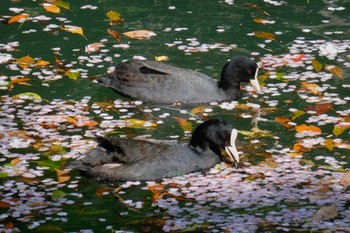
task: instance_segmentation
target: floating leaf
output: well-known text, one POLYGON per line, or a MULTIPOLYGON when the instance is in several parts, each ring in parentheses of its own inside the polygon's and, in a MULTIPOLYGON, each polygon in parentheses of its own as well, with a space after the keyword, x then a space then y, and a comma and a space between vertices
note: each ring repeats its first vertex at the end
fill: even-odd
POLYGON ((335 203, 330 206, 325 206, 321 207, 313 217, 313 220, 317 222, 323 221, 327 221, 336 218, 339 214, 336 204, 337 203, 335 203))
POLYGON ((156 33, 152 31, 148 30, 138 30, 134 31, 131 31, 123 33, 123 35, 124 35, 131 38, 138 39, 142 40, 149 39, 153 36, 156 36, 156 33))
POLYGON ((79 78, 80 74, 80 72, 78 71, 67 70, 65 73, 66 77, 67 75, 69 79, 76 80, 79 78))
POLYGON ((318 90, 319 86, 318 84, 305 82, 301 82, 301 87, 308 92, 310 92, 316 95, 317 93, 318 95, 318 90))
POLYGON ((167 56, 157 56, 156 55, 155 60, 159 62, 168 61, 169 59, 169 57, 167 56))
POLYGON ((5 226, 5 229, 13 229, 14 228, 14 224, 12 222, 8 222, 5 226))
POLYGON ((110 20, 115 21, 120 21, 121 19, 121 14, 117 12, 113 11, 110 11, 106 13, 106 15, 110 20))
POLYGON ((126 121, 130 123, 131 124, 126 127, 133 128, 142 128, 151 127, 155 127, 158 125, 155 123, 143 120, 137 119, 129 119, 126 121))
POLYGON ((343 132, 349 128, 350 128, 350 124, 340 124, 342 123, 335 125, 333 130, 333 134, 336 136, 338 136, 342 134, 343 132))
POLYGON ((275 40, 275 34, 270 33, 266 32, 255 32, 255 36, 261 38, 266 39, 275 40))
POLYGON ((306 112, 302 110, 296 110, 298 111, 294 111, 292 114, 292 119, 293 121, 297 118, 305 114, 306 114, 306 112))
POLYGON ((268 21, 266 19, 260 18, 254 18, 253 21, 257 23, 265 25, 268 21))
POLYGON ((333 105, 330 103, 322 103, 324 104, 320 104, 313 106, 305 108, 306 111, 311 111, 316 112, 313 114, 317 115, 320 115, 325 113, 329 111, 329 110, 333 108, 333 105))
POLYGON ((54 13, 60 13, 60 8, 57 6, 52 4, 46 3, 44 3, 43 6, 44 9, 49 12, 54 13))
POLYGON ((21 22, 25 20, 25 19, 29 17, 29 14, 22 13, 24 14, 17 15, 10 18, 7 22, 7 24, 11 24, 19 21, 21 22))
POLYGON ((201 105, 199 106, 198 106, 192 109, 191 112, 193 114, 199 114, 203 113, 206 107, 202 105, 201 105))
POLYGON ((341 78, 343 78, 343 71, 340 67, 334 66, 328 66, 325 68, 331 72, 331 73, 341 78))
POLYGON ((90 44, 85 47, 85 52, 95 52, 99 51, 101 47, 104 47, 104 44, 99 42, 95 42, 95 43, 90 44))
POLYGON ((286 117, 282 116, 277 116, 276 118, 275 116, 275 121, 281 124, 287 128, 289 128, 293 125, 287 124, 292 121, 286 117))
POLYGON ((52 200, 56 200, 60 198, 64 197, 68 194, 60 190, 54 190, 52 193, 52 197, 51 195, 52 200))
POLYGON ((43 60, 38 60, 36 63, 36 68, 49 65, 50 63, 50 62, 43 60))
POLYGON ((16 99, 34 100, 40 100, 40 101, 42 100, 40 96, 38 94, 30 92, 24 92, 26 93, 21 93, 16 95, 11 98, 16 99))
POLYGON ((0 178, 4 178, 8 177, 8 173, 6 172, 0 172, 0 178))
POLYGON ((44 160, 40 161, 35 161, 39 166, 44 167, 48 167, 50 171, 55 171, 56 169, 60 169, 62 166, 62 162, 60 161, 44 160))
POLYGON ((31 57, 28 55, 23 57, 22 57, 16 60, 16 64, 17 64, 24 69, 28 68, 31 65, 35 63, 35 60, 31 57))
POLYGON ((63 183, 69 180, 70 180, 70 178, 69 173, 63 170, 57 169, 55 169, 57 175, 57 179, 59 183, 63 183))
POLYGON ((0 201, 0 208, 7 208, 11 206, 10 204, 6 202, 0 201))
POLYGON ((343 175, 340 181, 340 184, 344 186, 345 188, 349 186, 350 186, 350 170, 347 170, 343 175))
POLYGON ((33 79, 29 78, 26 78, 22 77, 21 78, 17 78, 11 79, 11 83, 14 84, 25 84, 29 85, 27 82, 33 79))
POLYGON ((99 187, 95 192, 95 194, 99 197, 103 196, 105 193, 109 193, 111 189, 112 188, 106 187, 99 187))
POLYGON ((323 66, 320 62, 316 60, 312 60, 312 65, 314 68, 316 72, 318 72, 322 71, 323 66))
POLYGON ((184 118, 176 117, 172 117, 177 120, 181 128, 185 131, 192 131, 192 129, 193 127, 191 122, 184 118))
POLYGON ((303 165, 307 165, 313 167, 317 166, 316 165, 312 160, 302 159, 301 158, 300 163, 303 165))
POLYGON ((107 29, 107 33, 117 40, 119 42, 121 41, 119 40, 123 37, 116 31, 111 29, 107 29))
POLYGON ((329 151, 333 151, 334 146, 334 142, 333 139, 328 138, 328 139, 325 140, 325 146, 329 151))
POLYGON ((83 29, 81 27, 70 25, 61 25, 60 27, 61 29, 74 34, 78 34, 82 36, 87 40, 87 39, 83 33, 83 29))
POLYGON ((304 54, 300 54, 296 57, 292 58, 292 61, 296 62, 300 61, 304 58, 304 54))
POLYGON ((59 0, 54 0, 56 1, 51 2, 51 4, 64 8, 68 10, 70 9, 70 3, 68 2, 63 1, 59 0))
POLYGON ((299 125, 295 126, 296 131, 298 132, 309 131, 317 133, 321 133, 322 132, 321 129, 315 126, 311 125, 301 124, 303 125, 299 125))

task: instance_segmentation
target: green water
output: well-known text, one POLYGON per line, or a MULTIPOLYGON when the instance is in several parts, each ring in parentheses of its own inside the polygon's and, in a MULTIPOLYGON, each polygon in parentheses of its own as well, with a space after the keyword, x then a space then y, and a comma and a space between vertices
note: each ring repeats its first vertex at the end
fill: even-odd
MULTIPOLYGON (((44 179, 57 180, 55 169, 44 170, 43 174, 28 182, 20 171, 9 176, 7 167, 21 167, 12 160, 34 154, 39 157, 23 164, 26 169, 38 169, 36 161, 47 161, 52 166, 51 156, 58 154, 66 157, 57 162, 57 169, 63 169, 65 163, 73 159, 73 153, 82 153, 92 146, 87 144, 79 149, 73 146, 73 139, 64 136, 79 136, 83 144, 89 142, 95 134, 112 133, 129 137, 148 135, 152 138, 188 141, 190 134, 185 132, 174 117, 187 119, 194 128, 202 119, 219 118, 228 121, 240 130, 253 132, 256 120, 262 133, 251 138, 243 134, 239 135, 241 149, 245 162, 259 170, 259 163, 274 154, 271 149, 283 150, 287 147, 293 153, 295 142, 305 142, 309 137, 297 138, 294 126, 304 124, 316 126, 323 131, 320 135, 310 136, 311 140, 321 138, 322 142, 313 144, 312 148, 296 152, 312 170, 324 169, 340 176, 349 165, 349 129, 345 127, 340 134, 333 133, 336 125, 349 123, 349 102, 350 32, 349 1, 317 1, 313 0, 281 1, 234 1, 232 5, 222 1, 106 1, 66 1, 71 4, 68 10, 60 6, 61 13, 50 13, 43 8, 44 1, 17 1, 1 0, 0 15, 4 22, 0 26, 0 55, 9 54, 13 58, 0 64, 1 88, 1 127, 0 138, 4 154, 1 163, 1 181, 6 189, 0 192, 1 203, 8 202, 11 196, 25 206, 43 206, 42 202, 48 202, 47 207, 25 213, 19 217, 13 213, 17 206, 0 205, 0 229, 9 231, 66 232, 78 232, 84 229, 90 229, 94 232, 107 232, 115 230, 128 230, 136 232, 162 232, 165 219, 178 218, 163 209, 151 206, 152 193, 142 189, 143 185, 125 189, 126 193, 120 195, 126 200, 140 201, 144 204, 140 213, 122 209, 113 194, 97 195, 97 190, 108 185, 83 177, 76 171, 70 172, 70 180, 59 184, 42 185, 44 179), (215 78, 219 77, 223 64, 235 55, 245 55, 251 57, 260 64, 260 82, 264 88, 261 94, 253 94, 243 89, 245 96, 233 110, 227 110, 217 105, 205 105, 204 115, 194 115, 189 112, 198 105, 185 106, 173 105, 168 106, 147 103, 127 108, 125 113, 112 104, 117 99, 128 100, 109 89, 93 82, 95 76, 105 73, 117 63, 139 56, 152 60, 159 56, 168 56, 168 64, 197 70, 215 78), (36 105, 50 107, 55 110, 44 116, 86 117, 97 122, 96 126, 70 127, 72 123, 63 118, 59 128, 48 122, 42 128, 57 133, 46 141, 40 130, 35 127, 41 124, 32 100, 21 103, 12 102, 12 96, 27 92, 37 93, 43 100, 36 105), (91 107, 97 102, 107 104, 112 107, 100 110, 117 120, 132 118, 157 123, 156 127, 132 127, 101 126, 102 116, 91 107), (153 31, 156 35, 145 41, 122 36, 119 42, 107 33, 107 29, 112 29, 120 33, 142 29, 153 31), (47 66, 37 68, 33 63, 27 71, 15 64, 18 59, 27 55, 33 58, 50 62, 47 66), (285 116, 291 120, 295 110, 303 110, 305 114, 292 120, 295 124, 287 128, 276 121, 275 117, 285 116), (112 25, 106 14, 109 10, 120 13, 124 23, 112 25), (85 37, 62 30, 61 25, 73 25, 81 28, 85 37), (30 205, 31 194, 21 195, 25 189, 43 193, 42 198, 30 205), (330 109, 320 114, 306 113, 307 107, 317 112, 317 105, 330 103, 330 109), (320 54, 320 46, 332 43, 333 47, 329 47, 328 52, 338 51, 333 58, 320 54), (12 17, 23 13, 30 14, 25 22, 5 23, 12 17), (85 46, 99 41, 103 46, 98 52, 85 52, 85 46), (70 79, 65 73, 69 68, 80 73, 76 80, 70 79), (317 84, 319 88, 314 93, 303 86, 302 82, 317 84), (27 146, 15 147, 14 142, 17 137, 29 142, 27 146), (62 191, 66 195, 52 201, 54 189, 62 191), (327 148, 322 139, 333 139, 334 149, 327 148), (9 82, 18 77, 31 78, 23 83, 9 82), (317 72, 312 60, 322 63, 322 70, 317 72), (52 101, 57 99, 67 102, 59 108, 52 101), (51 214, 44 215, 42 209, 56 207, 51 214), (330 157, 337 162, 328 162, 316 156, 330 157), (90 98, 84 107, 79 106, 86 95, 90 98), (52 145, 61 144, 64 149, 53 150, 52 145), (40 151, 46 142, 50 153, 40 151), (26 184, 25 188, 15 188, 17 182, 26 184), (338 72, 330 71, 330 65, 338 67, 338 72), (8 46, 14 42, 18 42, 18 46, 8 46), (41 80, 38 76, 44 76, 48 80, 41 80), (248 107, 252 103, 259 107, 248 107), (161 117, 165 113, 169 113, 168 117, 161 117), (38 132, 36 136, 27 132, 38 132), (13 190, 9 189, 9 184, 13 184, 13 190), (16 110, 6 112, 10 107, 16 110), (120 49, 120 44, 128 47, 120 49), (38 226, 30 227, 38 221, 38 226), (66 185, 77 184, 72 188, 66 185), (42 16, 50 17, 42 20, 42 16), (24 114, 19 113, 25 108, 24 114)), ((238 209, 237 213, 259 216, 285 208, 298 208, 304 205, 295 202, 250 210, 238 209)), ((200 226, 195 224, 177 231, 187 230, 199 232, 203 229, 209 232, 223 229, 209 221, 200 226)), ((301 223, 284 227, 291 230, 303 231, 322 230, 327 228, 306 227, 301 223)), ((334 195, 338 195, 343 204, 349 199, 327 182, 334 195)), ((279 224, 274 223, 266 227, 256 224, 261 231, 273 231, 279 224)), ((342 216, 347 214, 349 207, 345 204, 338 208, 342 216)), ((225 212, 218 208, 212 210, 212 214, 225 212)), ((179 206, 185 205, 186 201, 180 202, 179 206)))

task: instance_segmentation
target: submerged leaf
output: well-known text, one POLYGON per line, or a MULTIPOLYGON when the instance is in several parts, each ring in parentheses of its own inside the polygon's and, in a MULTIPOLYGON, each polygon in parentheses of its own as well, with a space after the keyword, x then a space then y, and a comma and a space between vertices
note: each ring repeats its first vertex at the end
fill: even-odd
POLYGON ((255 36, 261 38, 266 39, 275 40, 275 36, 276 38, 275 34, 270 33, 266 32, 255 32, 255 36))
POLYGON ((68 194, 60 190, 54 190, 52 193, 52 197, 51 195, 52 200, 56 200, 63 197, 67 195, 68 194))
POLYGON ((124 32, 123 35, 124 35, 131 38, 143 40, 149 39, 153 36, 154 36, 158 35, 154 32, 149 30, 138 30, 134 31, 124 32))
POLYGON ((336 204, 337 203, 334 203, 330 206, 325 206, 321 207, 313 217, 313 220, 317 222, 323 221, 327 221, 336 218, 339 214, 336 204))

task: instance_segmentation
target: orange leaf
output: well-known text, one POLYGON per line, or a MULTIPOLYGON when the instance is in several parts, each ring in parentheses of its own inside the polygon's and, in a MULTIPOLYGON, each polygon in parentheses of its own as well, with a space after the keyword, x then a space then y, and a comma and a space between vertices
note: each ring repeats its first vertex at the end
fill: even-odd
POLYGON ((38 60, 36 63, 36 68, 43 67, 41 66, 46 66, 50 64, 50 62, 43 60, 38 60))
POLYGON ((59 183, 62 183, 67 181, 71 179, 70 178, 69 173, 63 170, 55 169, 57 175, 57 179, 59 183))
POLYGON ((10 161, 12 162, 9 162, 13 165, 15 165, 20 162, 20 159, 18 158, 16 158, 10 161))
POLYGON ((6 202, 0 201, 0 207, 3 208, 7 208, 11 206, 10 204, 6 202))
POLYGON ((253 21, 257 23, 265 25, 267 20, 266 19, 258 18, 254 18, 253 21))
POLYGON ((43 6, 44 9, 49 12, 54 13, 60 13, 60 8, 57 6, 52 4, 46 3, 44 3, 43 6))
POLYGON ((104 193, 109 193, 111 189, 112 188, 106 187, 99 187, 95 192, 95 194, 99 197, 103 196, 104 195, 106 194, 104 193))
POLYGON ((17 58, 16 64, 17 64, 24 69, 28 68, 31 65, 35 63, 34 59, 28 55, 23 57, 22 57, 18 59, 17 58))
POLYGON ((10 18, 7 22, 7 24, 11 24, 25 19, 29 17, 29 14, 28 14, 22 13, 24 14, 17 15, 10 18))
POLYGON ((301 82, 301 84, 302 88, 308 92, 310 92, 316 95, 317 93, 318 95, 318 91, 319 85, 313 83, 301 82))
POLYGON ((15 78, 11 80, 11 83, 15 84, 13 83, 21 84, 25 84, 26 82, 32 80, 29 78, 15 78))
POLYGON ((295 62, 301 61, 304 57, 304 54, 301 54, 297 57, 291 59, 295 62))
POLYGON ((275 36, 276 38, 275 34, 270 33, 266 32, 255 32, 255 36, 261 38, 266 39, 275 40, 275 36))
POLYGON ((152 198, 152 202, 156 202, 158 199, 162 198, 162 196, 168 192, 162 189, 166 186, 162 184, 158 184, 158 183, 152 186, 147 186, 147 187, 153 194, 152 198))
POLYGON ((119 40, 123 37, 116 31, 111 29, 107 29, 107 33, 117 40, 119 42, 121 41, 119 40))
POLYGON ((186 119, 184 118, 176 117, 172 117, 177 120, 181 128, 186 131, 192 131, 192 123, 186 119))
POLYGON ((14 225, 12 222, 8 222, 5 226, 5 229, 13 229, 14 225))
POLYGON ((343 79, 343 71, 340 67, 334 66, 327 66, 326 69, 328 70, 333 74, 343 79))
POLYGON ((301 152, 302 153, 303 153, 307 152, 311 150, 310 148, 305 148, 303 145, 302 141, 298 141, 298 142, 294 144, 293 149, 294 151, 300 153, 296 155, 298 155, 299 156, 301 152))
POLYGON ((350 170, 347 170, 342 177, 340 181, 340 184, 346 187, 350 186, 350 170))
POLYGON ((321 133, 322 132, 321 129, 315 126, 311 125, 301 124, 303 125, 299 125, 295 126, 296 131, 298 132, 309 131, 317 133, 321 133))
POLYGON ((277 116, 276 118, 275 116, 275 121, 281 124, 287 128, 290 128, 291 126, 291 125, 287 123, 291 122, 291 120, 286 117, 282 116, 277 116))

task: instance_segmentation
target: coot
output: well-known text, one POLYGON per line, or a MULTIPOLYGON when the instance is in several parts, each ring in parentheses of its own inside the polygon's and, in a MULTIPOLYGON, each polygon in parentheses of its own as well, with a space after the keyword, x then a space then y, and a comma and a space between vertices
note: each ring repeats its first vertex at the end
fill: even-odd
POLYGON ((227 101, 236 100, 241 97, 240 82, 250 82, 255 89, 260 93, 260 86, 257 79, 258 67, 256 62, 245 56, 236 56, 224 65, 221 75, 221 79, 217 81, 204 74, 189 69, 176 67, 158 62, 137 60, 126 61, 117 65, 112 73, 98 77, 97 81, 123 95, 146 102, 163 103, 207 103, 215 101, 227 101))
POLYGON ((224 159, 224 153, 220 149, 225 149, 229 159, 232 163, 239 164, 239 157, 235 146, 235 142, 237 135, 237 130, 232 127, 229 123, 219 120, 213 119, 200 124, 195 130, 191 138, 190 143, 180 143, 173 141, 132 139, 112 138, 106 138, 98 137, 97 140, 100 146, 89 151, 79 159, 70 163, 69 167, 81 170, 88 175, 101 180, 115 181, 140 180, 158 180, 168 177, 173 177, 177 175, 200 171, 210 168, 224 159))

